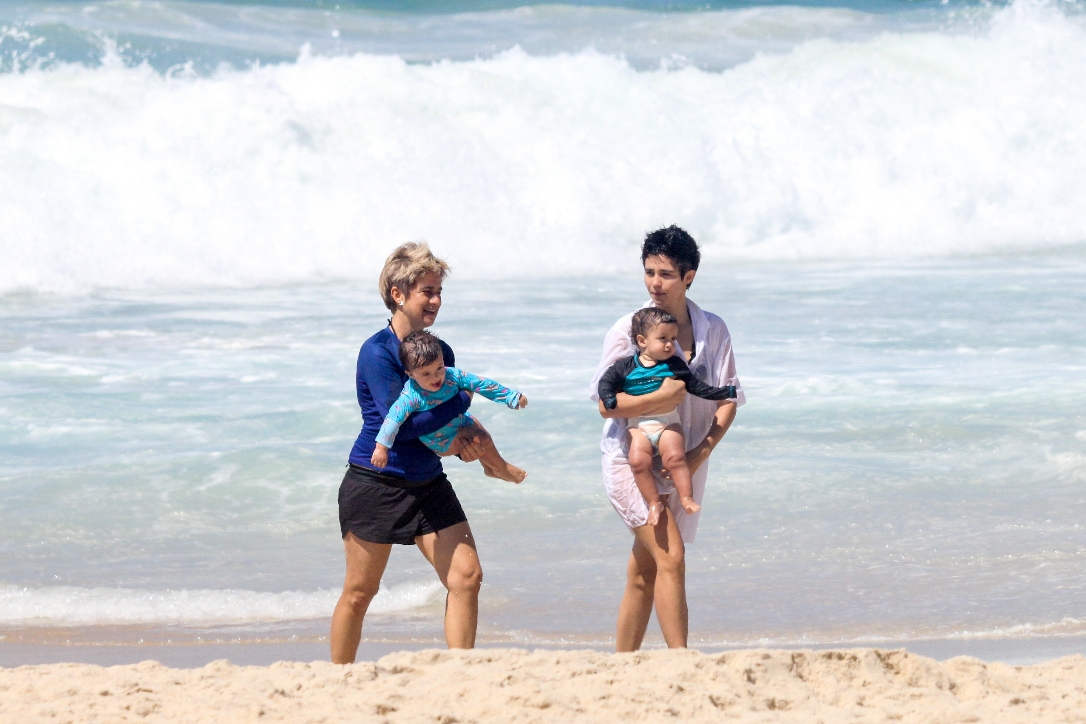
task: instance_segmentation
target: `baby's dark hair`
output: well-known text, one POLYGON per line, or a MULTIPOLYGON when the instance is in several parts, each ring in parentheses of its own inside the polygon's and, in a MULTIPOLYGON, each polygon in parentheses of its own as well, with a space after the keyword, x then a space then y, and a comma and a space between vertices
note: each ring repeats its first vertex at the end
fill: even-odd
POLYGON ((439 339, 434 335, 424 331, 413 331, 402 340, 399 350, 399 358, 404 370, 408 372, 431 363, 439 359, 443 359, 443 352, 439 339))
POLYGON ((677 324, 677 320, 672 314, 658 307, 647 307, 639 310, 632 316, 630 335, 632 340, 636 346, 638 336, 647 336, 658 324, 672 323, 677 324))

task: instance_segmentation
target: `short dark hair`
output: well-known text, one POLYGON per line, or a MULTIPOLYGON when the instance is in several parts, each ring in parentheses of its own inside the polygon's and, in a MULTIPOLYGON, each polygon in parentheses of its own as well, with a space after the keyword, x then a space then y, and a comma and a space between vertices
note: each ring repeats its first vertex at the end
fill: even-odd
POLYGON ((696 241, 683 229, 674 224, 666 228, 662 228, 647 234, 641 248, 641 258, 643 265, 648 257, 658 255, 666 257, 676 264, 681 276, 685 277, 687 272, 698 269, 700 262, 700 252, 696 241))
POLYGON ((439 339, 433 334, 423 331, 413 331, 402 340, 399 350, 399 359, 405 371, 409 372, 415 369, 429 364, 438 359, 443 359, 443 351, 439 339))
POLYGON ((635 312, 631 320, 630 337, 636 346, 638 336, 647 336, 657 325, 671 323, 677 324, 677 320, 672 314, 658 307, 646 307, 635 312))

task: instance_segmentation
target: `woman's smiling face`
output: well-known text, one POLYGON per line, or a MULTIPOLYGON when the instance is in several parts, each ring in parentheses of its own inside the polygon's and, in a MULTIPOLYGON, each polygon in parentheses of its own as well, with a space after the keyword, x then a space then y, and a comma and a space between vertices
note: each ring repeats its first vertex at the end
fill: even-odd
POLYGON ((440 274, 428 274, 422 276, 406 296, 397 288, 392 289, 392 296, 398 306, 397 310, 403 313, 408 319, 413 330, 418 331, 433 325, 441 306, 442 280, 440 274))

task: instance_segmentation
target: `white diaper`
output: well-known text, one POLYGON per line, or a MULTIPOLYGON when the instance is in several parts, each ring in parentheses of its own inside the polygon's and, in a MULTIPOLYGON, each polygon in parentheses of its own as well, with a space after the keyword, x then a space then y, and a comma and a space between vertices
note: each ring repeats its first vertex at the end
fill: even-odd
POLYGON ((628 423, 628 429, 639 429, 649 440, 653 447, 655 453, 659 453, 658 443, 662 433, 668 426, 680 424, 680 416, 676 409, 664 414, 629 418, 628 423))

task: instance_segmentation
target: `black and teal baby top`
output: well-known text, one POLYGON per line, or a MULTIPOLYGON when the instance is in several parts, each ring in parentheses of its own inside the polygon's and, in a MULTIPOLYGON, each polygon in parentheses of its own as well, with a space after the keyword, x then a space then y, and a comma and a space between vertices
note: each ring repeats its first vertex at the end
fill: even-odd
POLYGON ((614 409, 617 404, 617 393, 622 392, 635 396, 648 394, 659 389, 664 379, 673 377, 685 383, 686 391, 700 398, 711 400, 736 399, 736 387, 732 385, 720 387, 714 387, 703 382, 694 375, 685 361, 680 356, 675 356, 649 367, 644 365, 637 354, 616 361, 603 375, 598 384, 598 394, 606 409, 614 409))

